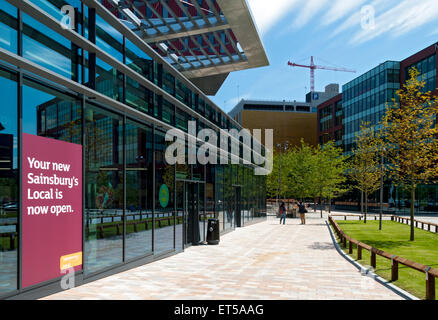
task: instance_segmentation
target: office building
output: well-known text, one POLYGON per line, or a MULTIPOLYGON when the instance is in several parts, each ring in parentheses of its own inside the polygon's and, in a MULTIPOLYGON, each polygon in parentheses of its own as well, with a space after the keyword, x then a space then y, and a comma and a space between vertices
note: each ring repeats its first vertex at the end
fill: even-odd
MULTIPOLYGON (((41 296, 60 289, 59 280, 71 268, 78 284, 181 252, 185 247, 206 241, 207 218, 218 218, 221 234, 266 218, 265 176, 255 174, 255 163, 223 164, 169 164, 164 154, 171 143, 165 139, 167 130, 178 128, 187 141, 194 138, 189 129, 189 121, 195 121, 197 131, 208 127, 218 133, 222 129, 243 128, 205 95, 217 92, 229 72, 266 65, 268 61, 246 1, 205 0, 173 1, 72 0, 0 1, 0 90, 2 98, 0 139, 0 298, 41 296)), ((239 143, 240 149, 253 147, 258 142, 252 139, 250 144, 239 143)), ((229 160, 231 149, 227 148, 221 155, 229 160)), ((196 153, 203 143, 196 140, 196 153)), ((264 147, 256 157, 265 157, 264 147)))
MULTIPOLYGON (((387 61, 377 66, 342 86, 342 93, 333 99, 318 105, 318 135, 319 143, 324 143, 333 139, 337 145, 343 148, 345 156, 352 155, 355 135, 360 132, 360 127, 363 122, 368 122, 372 125, 377 125, 386 112, 386 106, 392 103, 392 99, 398 99, 396 91, 401 88, 408 78, 410 68, 415 67, 420 73, 419 77, 425 81, 424 91, 431 91, 434 95, 438 94, 437 84, 438 48, 438 42, 420 51, 401 61, 387 61)), ((386 181, 384 187, 384 197, 385 209, 393 212, 408 211, 410 206, 410 196, 406 190, 396 186, 390 181, 386 181)), ((420 185, 417 189, 415 209, 419 212, 438 212, 438 185, 420 185)), ((353 192, 342 197, 337 203, 337 209, 359 209, 359 194, 353 192)), ((371 198, 371 210, 378 210, 379 195, 377 191, 371 198)))
MULTIPOLYGON (((339 94, 339 84, 332 84, 327 85, 324 92, 311 92, 306 95, 306 102, 288 101, 243 100, 243 99, 228 113, 231 117, 245 128, 252 129, 258 128, 267 129, 273 129, 274 139, 274 147, 279 144, 283 145, 287 142, 288 146, 292 147, 301 145, 301 138, 307 143, 315 146, 318 144, 317 125, 317 106, 322 102, 331 99, 339 94)), ((265 141, 263 133, 262 134, 262 141, 265 141)))

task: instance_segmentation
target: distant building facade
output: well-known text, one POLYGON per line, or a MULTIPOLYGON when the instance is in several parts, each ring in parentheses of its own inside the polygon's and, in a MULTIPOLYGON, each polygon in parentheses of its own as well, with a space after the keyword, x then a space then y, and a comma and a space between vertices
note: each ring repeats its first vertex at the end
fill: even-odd
MULTIPOLYGON (((426 82, 423 91, 431 91, 438 95, 437 83, 438 61, 438 42, 420 51, 401 61, 387 61, 377 66, 342 86, 342 93, 336 97, 317 105, 318 119, 318 126, 317 131, 319 144, 323 144, 330 140, 334 140, 337 145, 343 148, 345 155, 351 155, 356 134, 360 132, 361 123, 368 122, 372 125, 377 125, 386 112, 386 104, 392 103, 392 99, 398 99, 396 91, 404 85, 409 77, 409 70, 414 67, 420 72, 420 78, 426 82), (338 121, 343 117, 342 123, 338 121)), ((405 210, 409 210, 410 204, 409 195, 401 187, 397 187, 390 181, 386 181, 384 187, 384 201, 386 209, 399 212, 405 210)), ((438 185, 420 185, 417 189, 415 209, 420 212, 438 212, 438 185)), ((336 205, 337 209, 359 209, 358 193, 353 192, 344 196, 336 205)), ((380 202, 377 192, 374 198, 371 194, 370 210, 378 210, 377 202, 380 202)))
MULTIPOLYGON (((274 146, 280 144, 284 145, 287 142, 290 147, 300 145, 301 138, 307 143, 315 146, 318 144, 317 127, 317 105, 338 95, 339 95, 339 84, 331 84, 326 87, 324 92, 311 92, 306 95, 306 102, 289 101, 241 100, 228 114, 244 128, 251 129, 273 129, 274 137, 274 146)), ((262 141, 265 141, 263 135, 265 130, 262 130, 262 141)))

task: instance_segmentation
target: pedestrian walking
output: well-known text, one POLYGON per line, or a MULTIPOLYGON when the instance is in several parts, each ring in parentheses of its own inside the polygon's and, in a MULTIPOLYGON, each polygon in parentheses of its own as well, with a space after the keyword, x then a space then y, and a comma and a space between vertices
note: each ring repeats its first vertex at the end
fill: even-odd
POLYGON ((298 206, 299 207, 298 212, 300 213, 301 223, 301 224, 305 224, 305 213, 307 213, 308 212, 305 207, 305 206, 301 201, 298 206))
POLYGON ((280 225, 283 219, 283 224, 285 224, 286 218, 286 211, 285 204, 286 203, 282 202, 279 208, 280 221, 280 225))

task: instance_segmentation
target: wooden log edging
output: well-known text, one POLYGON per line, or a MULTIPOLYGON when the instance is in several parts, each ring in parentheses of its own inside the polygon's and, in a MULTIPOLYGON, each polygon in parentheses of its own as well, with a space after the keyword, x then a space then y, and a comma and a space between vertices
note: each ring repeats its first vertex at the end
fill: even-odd
POLYGON ((435 278, 438 277, 438 270, 422 264, 408 260, 408 259, 394 255, 356 240, 345 234, 330 214, 328 218, 330 223, 341 242, 345 248, 348 240, 350 244, 349 249, 349 253, 353 254, 353 244, 355 244, 357 248, 357 252, 358 260, 362 259, 362 249, 368 250, 371 254, 370 263, 373 268, 376 268, 376 256, 380 256, 387 259, 391 260, 391 281, 395 281, 399 279, 398 266, 400 264, 421 272, 425 273, 426 279, 426 300, 436 300, 435 289, 435 278))

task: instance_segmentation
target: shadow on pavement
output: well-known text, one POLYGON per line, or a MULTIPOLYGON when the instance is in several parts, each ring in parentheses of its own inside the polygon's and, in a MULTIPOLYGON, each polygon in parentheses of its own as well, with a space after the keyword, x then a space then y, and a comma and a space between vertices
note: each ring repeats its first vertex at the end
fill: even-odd
POLYGON ((335 249, 332 243, 330 242, 315 242, 309 246, 308 247, 309 249, 320 250, 330 250, 335 249))

